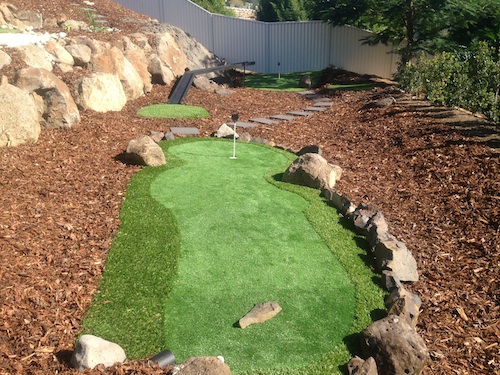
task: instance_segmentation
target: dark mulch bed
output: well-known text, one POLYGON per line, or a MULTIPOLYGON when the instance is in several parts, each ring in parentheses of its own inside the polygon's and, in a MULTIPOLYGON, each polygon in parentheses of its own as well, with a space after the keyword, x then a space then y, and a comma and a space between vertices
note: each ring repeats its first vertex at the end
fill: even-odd
MULTIPOLYGON (((336 189, 356 203, 369 202, 377 206, 388 219, 392 233, 406 242, 420 264, 421 280, 408 288, 421 296, 423 303, 418 329, 426 341, 432 360, 426 370, 426 374, 491 374, 500 372, 500 308, 499 297, 500 245, 500 142, 498 127, 461 112, 430 106, 426 102, 412 101, 390 88, 365 92, 327 92, 334 104, 332 108, 308 118, 252 129, 252 134, 295 149, 311 144, 319 144, 329 162, 341 165, 345 172, 336 189), (372 99, 393 96, 397 104, 383 109, 366 106, 372 99)), ((129 179, 140 167, 123 165, 116 157, 124 151, 129 140, 152 130, 167 130, 171 126, 197 126, 205 137, 237 112, 241 120, 304 108, 308 103, 299 94, 268 92, 237 88, 232 95, 224 97, 192 89, 184 103, 205 107, 211 114, 211 118, 199 120, 164 120, 140 118, 135 113, 142 105, 166 102, 171 87, 155 86, 153 92, 129 104, 119 113, 82 112, 82 124, 70 130, 44 130, 37 144, 0 149, 0 370, 0 374, 22 373, 26 374, 71 373, 66 362, 81 327, 81 321, 96 291, 110 244, 119 224, 119 210, 129 179)), ((11 1, 24 9, 43 9, 49 14, 71 13, 72 1, 11 1)), ((138 23, 119 23, 124 13, 111 0, 103 0, 94 5, 124 31, 139 30, 138 23)), ((115 374, 154 374, 163 372, 143 363, 133 362, 104 371, 115 374)), ((342 73, 342 81, 351 80, 342 73)), ((102 373, 97 369, 88 373, 102 373)))

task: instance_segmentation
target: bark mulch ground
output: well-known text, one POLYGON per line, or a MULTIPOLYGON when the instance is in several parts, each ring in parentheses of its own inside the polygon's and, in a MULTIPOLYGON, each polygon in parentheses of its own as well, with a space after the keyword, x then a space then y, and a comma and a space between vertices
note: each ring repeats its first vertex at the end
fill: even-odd
MULTIPOLYGON (((391 233, 407 243, 418 262, 422 279, 407 288, 421 296, 423 304, 418 328, 432 356, 425 374, 492 374, 500 372, 500 303, 499 299, 500 251, 500 142, 499 127, 459 111, 433 106, 423 101, 414 100, 391 88, 361 92, 322 92, 334 102, 331 108, 307 118, 249 129, 252 134, 295 149, 312 144, 320 145, 327 160, 343 167, 344 174, 336 189, 356 203, 369 202, 378 207, 389 221, 391 233), (385 109, 368 105, 374 99, 393 96, 397 103, 385 109)), ((206 137, 224 122, 229 122, 233 113, 239 113, 241 122, 253 117, 267 117, 288 110, 300 110, 311 104, 298 94, 258 91, 236 87, 228 97, 191 89, 184 103, 206 107, 212 116, 201 120, 167 120, 142 118, 136 115, 137 109, 150 104, 165 102, 171 87, 155 86, 153 92, 127 105, 122 112, 101 114, 83 110, 81 124, 69 130, 44 129, 37 144, 0 149, 0 374, 27 374, 72 373, 67 361, 81 327, 81 322, 97 288, 110 244, 119 225, 119 210, 129 179, 140 167, 123 165, 118 158, 131 139, 154 130, 168 130, 170 126, 195 126, 206 137)), ((142 362, 131 362, 111 369, 96 369, 87 373, 132 374, 161 374, 160 370, 142 362)), ((110 19, 119 21, 123 11, 109 0, 94 5, 110 19)), ((43 6, 58 14, 73 6, 71 1, 43 1, 43 6)), ((40 9, 39 1, 11 1, 24 9, 40 9)))

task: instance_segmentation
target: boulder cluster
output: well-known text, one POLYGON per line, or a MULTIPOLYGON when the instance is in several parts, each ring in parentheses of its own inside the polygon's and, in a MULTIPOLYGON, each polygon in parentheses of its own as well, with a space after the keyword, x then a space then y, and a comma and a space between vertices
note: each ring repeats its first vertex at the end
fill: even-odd
MULTIPOLYGON (((187 69, 198 69, 220 64, 216 56, 181 30, 170 25, 156 24, 147 31, 128 35, 119 32, 111 42, 92 38, 89 34, 69 37, 65 31, 53 34, 43 34, 32 31, 42 24, 41 16, 36 13, 21 11, 11 5, 2 3, 0 7, 0 26, 19 29, 20 33, 1 34, 5 37, 0 42, 9 47, 0 49, 0 69, 8 68, 15 56, 21 60, 25 68, 17 70, 11 82, 2 76, 0 87, 0 147, 36 142, 43 128, 69 128, 80 123, 80 110, 90 110, 98 112, 120 111, 129 100, 133 100, 151 91, 153 84, 170 84, 187 69), (64 81, 63 76, 72 77, 64 81)), ((58 26, 68 29, 74 22, 66 20, 58 26)), ((78 21, 78 29, 84 28, 82 21, 78 21)), ((87 31, 92 29, 91 25, 86 25, 87 31)))

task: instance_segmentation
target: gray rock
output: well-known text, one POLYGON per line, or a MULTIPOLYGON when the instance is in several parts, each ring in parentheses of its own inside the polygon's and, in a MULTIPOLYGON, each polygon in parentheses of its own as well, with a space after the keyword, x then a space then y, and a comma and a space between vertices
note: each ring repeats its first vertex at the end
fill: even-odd
POLYGON ((112 48, 101 53, 94 54, 91 59, 90 63, 94 72, 99 73, 104 73, 116 75, 119 78, 126 96, 127 100, 133 100, 143 95, 144 82, 135 68, 125 56, 121 50, 116 47, 112 47, 112 48))
POLYGON ((283 176, 283 181, 318 189, 323 189, 325 188, 332 189, 341 175, 341 168, 337 166, 331 166, 321 155, 314 153, 309 153, 302 155, 291 164, 285 172, 283 176))
POLYGON ((352 219, 355 227, 358 232, 363 235, 368 237, 370 231, 372 226, 376 226, 380 231, 387 232, 388 226, 382 213, 372 204, 360 203, 355 210, 352 215, 352 219))
POLYGON ((89 77, 84 77, 78 85, 78 97, 75 98, 79 106, 85 109, 93 110, 97 112, 120 111, 125 105, 127 101, 127 98, 120 80, 117 75, 102 73, 96 73, 89 77))
POLYGON ((150 138, 156 143, 158 143, 164 139, 165 135, 165 133, 163 132, 155 131, 151 131, 149 135, 150 138))
POLYGON ((376 267, 379 271, 386 270, 386 269, 391 270, 400 281, 407 282, 413 282, 418 281, 419 277, 416 260, 406 246, 404 242, 397 240, 393 235, 388 235, 387 239, 381 241, 377 243, 373 250, 373 254, 375 259, 376 267))
POLYGON ((330 189, 322 189, 322 195, 327 201, 331 205, 337 209, 341 214, 345 216, 348 212, 351 213, 357 208, 344 196, 342 196, 334 190, 330 189))
POLYGON ((401 282, 393 272, 389 270, 385 270, 383 271, 382 272, 382 284, 387 291, 391 293, 395 290, 403 288, 403 286, 401 282))
POLYGON ((243 329, 252 324, 261 323, 270 319, 276 316, 282 309, 277 302, 271 301, 260 303, 255 304, 252 310, 239 320, 239 326, 243 329))
POLYGON ((174 81, 175 77, 171 69, 166 66, 159 57, 159 56, 153 53, 149 57, 148 65, 147 67, 148 71, 151 75, 151 79, 153 83, 169 85, 174 81))
POLYGON ((12 60, 12 59, 7 53, 0 49, 0 69, 11 64, 12 60))
POLYGON ((5 84, 0 85, 0 147, 9 146, 16 146, 27 143, 34 143, 38 140, 41 130, 39 115, 33 97, 27 92, 5 82, 5 84))
POLYGON ((164 140, 174 140, 175 138, 174 134, 171 132, 166 132, 164 136, 164 140))
POLYGON ((30 44, 30 45, 23 46, 18 48, 21 58, 27 65, 31 67, 44 69, 48 71, 52 71, 55 57, 49 53, 43 48, 37 45, 30 44))
POLYGON ((297 156, 299 156, 303 155, 307 153, 315 153, 321 155, 322 155, 322 151, 320 147, 321 146, 314 145, 310 145, 304 147, 300 150, 297 152, 297 156))
POLYGON ((348 364, 349 375, 378 375, 376 363, 373 357, 369 357, 366 361, 357 356, 354 356, 348 364))
POLYGON ((35 93, 41 97, 43 101, 41 110, 42 116, 41 126, 48 128, 69 128, 80 123, 81 118, 77 106, 72 97, 69 89, 65 83, 52 73, 43 69, 31 68, 25 68, 16 73, 14 84, 18 87, 31 93, 35 93))
POLYGON ((230 127, 226 124, 224 123, 211 135, 218 138, 233 138, 234 135, 237 138, 239 138, 239 135, 234 133, 234 129, 230 127))
POLYGON ((310 89, 312 86, 312 81, 310 76, 308 75, 303 75, 299 80, 299 87, 302 88, 310 89))
POLYGON ((114 365, 116 363, 121 363, 126 360, 126 355, 123 349, 119 345, 92 335, 83 335, 76 344, 70 363, 73 367, 80 371, 87 369, 92 369, 101 364, 107 367, 114 365))
POLYGON ((74 61, 74 66, 86 67, 90 61, 92 55, 92 51, 90 47, 84 44, 72 44, 65 47, 65 48, 72 57, 74 61))
POLYGON ((363 352, 366 357, 373 357, 376 362, 378 370, 381 374, 388 375, 418 375, 422 373, 425 365, 429 359, 429 355, 424 341, 412 327, 403 319, 394 315, 389 316, 372 324, 367 328, 361 332, 361 344, 363 352))
POLYGON ((395 289, 387 296, 385 300, 385 304, 390 314, 398 316, 405 320, 409 325, 415 328, 418 322, 418 318, 420 313, 420 309, 422 302, 420 298, 415 294, 411 293, 401 286, 400 288, 395 289))
POLYGON ((173 34, 168 32, 156 35, 152 44, 152 46, 161 62, 170 70, 171 70, 174 76, 182 76, 187 68, 187 58, 182 49, 177 42, 173 34))
POLYGON ((238 139, 243 142, 251 142, 252 138, 252 136, 247 132, 243 132, 239 137, 238 139))
POLYGON ((126 50, 124 53, 128 61, 132 64, 142 80, 143 86, 143 92, 147 93, 151 92, 152 88, 152 80, 151 75, 148 70, 147 59, 143 51, 131 50, 126 50))
POLYGON ((166 164, 166 160, 163 151, 160 146, 153 141, 149 136, 144 135, 136 139, 129 142, 126 152, 126 159, 129 163, 138 165, 153 166, 160 166, 166 164))
POLYGON ((172 372, 172 375, 231 375, 230 367, 217 357, 191 357, 184 362, 178 366, 175 366, 172 372))
POLYGON ((45 45, 45 49, 56 58, 55 62, 59 64, 61 63, 64 64, 72 66, 75 62, 74 59, 70 53, 59 43, 53 40, 49 40, 45 45))

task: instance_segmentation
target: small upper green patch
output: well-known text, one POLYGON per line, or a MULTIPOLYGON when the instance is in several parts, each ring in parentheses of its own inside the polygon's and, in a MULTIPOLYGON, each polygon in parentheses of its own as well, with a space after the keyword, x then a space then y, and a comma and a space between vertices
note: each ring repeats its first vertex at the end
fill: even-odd
POLYGON ((1 28, 0 29, 0 34, 7 33, 19 33, 21 32, 17 29, 1 28))
POLYGON ((155 104, 140 109, 137 114, 141 116, 159 118, 205 118, 209 116, 209 114, 204 108, 195 106, 189 106, 177 104, 155 104))
POLYGON ((313 71, 311 72, 292 73, 280 74, 259 74, 247 75, 245 78, 245 87, 265 90, 286 91, 304 91, 304 88, 301 88, 299 84, 301 77, 306 76, 310 76, 311 78, 312 87, 317 87, 321 79, 322 71, 313 71))
POLYGON ((347 84, 334 84, 328 85, 328 89, 332 90, 349 91, 357 91, 372 90, 377 85, 373 82, 361 82, 363 83, 347 84))

